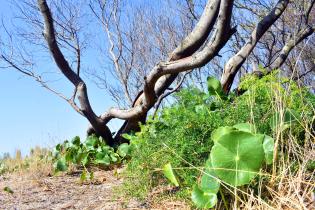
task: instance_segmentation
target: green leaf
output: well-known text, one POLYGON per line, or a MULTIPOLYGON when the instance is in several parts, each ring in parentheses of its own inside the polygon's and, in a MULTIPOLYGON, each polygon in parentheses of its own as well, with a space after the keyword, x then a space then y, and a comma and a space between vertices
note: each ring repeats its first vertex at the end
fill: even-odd
POLYGON ((212 166, 214 167, 215 174, 222 180, 226 182, 235 186, 240 186, 249 183, 252 178, 256 175, 260 168, 263 160, 264 156, 263 146, 261 142, 260 137, 247 132, 239 131, 233 131, 220 137, 215 143, 212 149, 210 154, 212 166))
POLYGON ((176 178, 171 165, 169 162, 168 164, 164 165, 163 169, 163 173, 168 180, 177 187, 179 186, 179 184, 176 178))
POLYGON ((70 162, 75 163, 75 160, 73 152, 70 150, 71 151, 67 151, 66 155, 65 153, 65 158, 66 162, 70 162))
POLYGON ((100 146, 98 147, 97 147, 96 151, 98 152, 102 152, 103 150, 101 146, 100 146))
POLYGON ((214 77, 208 77, 207 79, 208 91, 210 95, 212 95, 217 96, 217 95, 221 96, 221 95, 223 91, 222 92, 222 87, 220 81, 214 77))
POLYGON ((120 156, 124 158, 125 157, 128 155, 129 155, 130 149, 130 145, 126 143, 121 144, 118 148, 117 151, 117 152, 119 155, 120 156))
POLYGON ((127 140, 131 141, 133 139, 133 135, 130 135, 125 133, 121 135, 123 136, 122 137, 126 139, 127 140))
POLYGON ((100 151, 102 152, 97 152, 95 156, 95 159, 100 159, 98 160, 102 159, 103 159, 103 158, 107 153, 108 152, 104 152, 100 151))
POLYGON ((71 143, 67 140, 65 141, 64 141, 63 145, 63 149, 66 150, 71 147, 71 143))
POLYGON ((86 169, 84 169, 81 174, 80 177, 80 181, 83 182, 87 180, 87 173, 86 169))
POLYGON ((57 172, 62 171, 66 171, 68 168, 66 162, 67 161, 63 158, 62 158, 58 160, 57 160, 54 165, 55 171, 57 172))
POLYGON ((109 146, 105 145, 101 146, 99 146, 96 151, 101 153, 106 154, 110 153, 111 149, 109 146))
POLYGON ((107 154, 105 155, 101 158, 97 158, 95 161, 96 164, 102 164, 107 166, 110 165, 111 161, 110 163, 110 158, 107 154))
POLYGON ((80 137, 78 136, 74 137, 72 140, 72 144, 78 146, 80 146, 80 137))
POLYGON ((55 151, 61 152, 62 148, 62 145, 61 144, 57 144, 55 148, 57 150, 55 151))
POLYGON ((215 142, 217 142, 221 137, 222 136, 229 133, 236 130, 235 129, 235 128, 227 126, 223 126, 225 127, 220 127, 213 131, 211 137, 211 139, 215 142))
POLYGON ((200 186, 201 190, 202 190, 205 192, 217 193, 218 192, 220 187, 220 183, 218 179, 217 179, 212 166, 210 158, 208 161, 207 159, 205 170, 201 178, 200 186))
POLYGON ((195 106, 195 112, 198 114, 206 114, 207 112, 207 107, 203 104, 201 105, 199 105, 195 106))
POLYGON ((272 137, 265 135, 265 137, 263 143, 263 147, 265 155, 265 159, 267 164, 272 164, 273 162, 274 145, 274 139, 272 137))
POLYGON ((263 134, 257 133, 259 134, 255 134, 255 136, 257 137, 257 141, 258 139, 259 141, 262 145, 265 137, 265 135, 263 134))
POLYGON ((110 156, 112 162, 115 163, 118 161, 119 155, 115 153, 111 153, 110 156))
POLYGON ((93 136, 88 136, 85 142, 85 144, 88 150, 94 150, 96 145, 97 145, 98 139, 96 136, 92 135, 93 136))
POLYGON ((191 198, 193 202, 198 208, 205 209, 213 208, 216 205, 217 201, 217 197, 216 193, 206 192, 205 192, 196 185, 194 185, 192 193, 191 198))
POLYGON ((89 154, 87 153, 83 153, 82 156, 81 162, 83 166, 86 166, 89 162, 89 154))
POLYGON ((253 124, 247 123, 239 123, 241 124, 237 124, 232 127, 237 129, 237 130, 251 133, 255 133, 255 126, 253 124))
POLYGON ((13 194, 14 192, 10 187, 6 186, 6 188, 5 186, 3 190, 8 193, 13 194))

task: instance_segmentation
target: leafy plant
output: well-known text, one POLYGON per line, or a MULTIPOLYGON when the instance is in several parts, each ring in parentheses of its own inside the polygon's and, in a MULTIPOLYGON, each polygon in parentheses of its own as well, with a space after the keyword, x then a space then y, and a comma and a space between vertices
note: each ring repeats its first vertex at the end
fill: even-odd
POLYGON ((74 165, 83 167, 83 171, 80 177, 81 181, 87 180, 88 174, 91 180, 93 177, 93 173, 88 171, 87 167, 94 165, 101 167, 107 167, 112 164, 116 164, 121 162, 121 161, 129 156, 129 145, 125 143, 119 146, 116 151, 111 147, 105 144, 103 140, 93 135, 94 136, 89 136, 82 144, 79 137, 74 137, 71 142, 66 141, 61 144, 56 145, 54 154, 55 158, 54 167, 56 172, 67 171, 70 165, 74 165))
POLYGON ((214 207, 217 201, 216 194, 219 190, 220 185, 219 182, 223 181, 223 182, 236 187, 248 184, 256 176, 260 169, 263 161, 267 163, 272 163, 272 155, 274 142, 271 137, 260 134, 253 133, 253 128, 254 126, 248 123, 244 123, 229 127, 221 127, 214 131, 212 137, 214 144, 211 150, 209 158, 206 163, 205 168, 206 169, 201 179, 200 186, 194 186, 192 193, 192 200, 198 208, 210 208, 214 207))
MULTIPOLYGON (((274 143, 272 138, 275 134, 270 123, 275 113, 283 113, 283 110, 293 110, 299 117, 304 125, 297 122, 291 123, 289 129, 284 130, 282 137, 286 140, 287 136, 294 136, 294 141, 300 145, 304 145, 306 133, 303 126, 312 124, 314 114, 315 98, 306 88, 302 88, 285 78, 281 78, 274 72, 260 79, 251 76, 242 81, 240 86, 243 94, 237 97, 232 92, 229 96, 220 95, 220 87, 217 82, 209 81, 208 92, 192 87, 185 88, 176 94, 172 104, 162 109, 154 120, 149 118, 146 125, 141 125, 141 131, 130 135, 123 136, 131 141, 130 154, 132 161, 127 162, 127 168, 124 173, 125 176, 123 190, 129 196, 144 199, 152 189, 162 184, 167 184, 166 179, 163 173, 158 173, 166 164, 170 163, 180 187, 175 195, 185 199, 190 196, 200 172, 191 166, 207 166, 203 172, 217 178, 211 181, 218 181, 219 177, 215 174, 210 165, 211 161, 209 158, 211 149, 219 137, 224 133, 240 130, 248 133, 262 139, 263 159, 268 165, 273 162, 274 143), (248 121, 249 124, 240 124, 248 121)), ((206 176, 201 178, 198 187, 204 191, 202 183, 209 181, 206 176)), ((269 173, 272 168, 267 166, 263 168, 264 173, 269 173)), ((254 188, 258 187, 255 181, 249 184, 254 188)), ((214 189, 213 193, 218 193, 214 189)))

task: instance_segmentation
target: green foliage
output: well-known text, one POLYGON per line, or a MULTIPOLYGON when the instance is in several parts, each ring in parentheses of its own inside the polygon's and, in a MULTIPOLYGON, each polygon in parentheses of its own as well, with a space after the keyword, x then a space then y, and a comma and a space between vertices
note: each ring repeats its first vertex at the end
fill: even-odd
POLYGON ((171 165, 169 162, 168 164, 166 164, 163 168, 163 172, 166 178, 168 178, 169 181, 177 187, 179 186, 179 184, 176 178, 171 165))
POLYGON ((61 158, 59 159, 54 163, 54 167, 56 171, 66 171, 68 169, 65 158, 61 158))
POLYGON ((273 161, 274 145, 275 144, 273 138, 269 136, 265 135, 264 134, 263 147, 265 156, 265 160, 267 164, 271 164, 273 161))
POLYGON ((208 158, 205 165, 205 169, 201 178, 200 185, 200 189, 205 192, 209 192, 216 193, 219 191, 220 185, 220 180, 218 179, 214 169, 213 170, 212 162, 210 158, 208 158))
POLYGON ((216 96, 220 98, 221 99, 225 98, 225 95, 222 88, 220 81, 215 78, 216 77, 208 77, 207 80, 208 91, 209 95, 216 96))
POLYGON ((241 131, 233 131, 229 133, 222 136, 213 146, 210 154, 211 158, 212 165, 215 169, 215 174, 220 177, 224 181, 235 186, 240 186, 246 184, 255 176, 261 165, 264 158, 264 154, 263 147, 260 137, 253 135, 253 134, 241 131))
POLYGON ((205 192, 202 190, 196 185, 193 188, 192 194, 191 198, 194 203, 195 203, 198 208, 207 209, 214 207, 217 202, 217 198, 216 193, 209 192, 205 192))
POLYGON ((214 145, 211 150, 209 158, 206 163, 205 167, 205 171, 201 179, 200 187, 194 187, 192 193, 192 200, 197 207, 202 208, 213 208, 217 201, 216 194, 219 190, 220 184, 219 180, 236 187, 248 184, 256 176, 260 169, 266 155, 267 159, 264 161, 269 162, 270 154, 272 163, 272 154, 269 153, 274 149, 269 147, 274 144, 274 140, 269 137, 264 142, 265 136, 262 134, 257 134, 253 133, 254 129, 250 129, 254 127, 254 126, 248 123, 243 123, 230 127, 220 127, 214 131, 215 135, 214 145), (262 144, 267 142, 265 148, 262 144), (267 152, 268 156, 263 153, 267 152))
MULTIPOLYGON (((208 93, 192 87, 181 90, 175 97, 174 103, 160 111, 156 119, 150 119, 147 124, 141 126, 141 131, 134 134, 123 136, 131 141, 130 153, 133 160, 128 163, 125 173, 124 189, 127 195, 144 199, 151 189, 159 185, 168 184, 168 181, 160 170, 168 163, 172 165, 176 178, 180 185, 179 195, 186 198, 190 196, 196 182, 200 177, 200 173, 197 168, 213 161, 219 164, 217 159, 207 161, 212 148, 224 134, 235 135, 242 133, 247 140, 239 140, 235 142, 224 141, 224 145, 216 146, 214 151, 218 153, 228 147, 235 146, 237 142, 245 146, 243 151, 234 150, 233 155, 236 151, 243 153, 257 147, 246 147, 246 143, 251 140, 257 142, 260 137, 259 148, 259 154, 253 166, 251 162, 243 161, 241 166, 255 172, 260 168, 263 158, 267 164, 262 165, 264 170, 268 170, 268 164, 272 163, 274 143, 271 139, 275 134, 271 122, 275 113, 284 113, 284 110, 294 110, 295 115, 306 124, 310 124, 314 115, 315 97, 306 89, 285 78, 279 78, 275 72, 260 79, 251 76, 242 81, 240 88, 245 91, 239 97, 232 93, 227 96, 221 95, 220 88, 213 79, 209 80, 208 93), (250 124, 240 124, 245 122, 250 124)), ((285 139, 286 135, 294 136, 298 144, 303 145, 305 138, 305 131, 302 124, 297 119, 294 123, 283 123, 283 116, 278 123, 291 125, 282 134, 285 139)), ((244 180, 232 181, 231 177, 229 183, 236 184, 242 184, 253 177, 247 174, 244 180)), ((208 166, 205 170, 208 177, 218 177, 208 166)), ((201 182, 195 190, 204 190, 201 182)), ((205 182, 209 181, 202 174, 201 181, 205 182)), ((232 173, 228 173, 232 177, 237 177, 232 173)), ((233 163, 234 169, 237 164, 233 163)), ((217 194, 216 190, 211 192, 217 194)), ((213 178, 213 182, 218 182, 213 178)))
POLYGON ((55 172, 67 171, 70 165, 74 165, 76 166, 83 167, 83 171, 80 178, 82 182, 87 179, 87 177, 93 178, 93 173, 88 171, 86 167, 93 165, 101 167, 107 167, 112 164, 116 164, 121 163, 121 161, 129 156, 129 144, 122 144, 118 147, 116 152, 112 147, 105 144, 105 143, 102 139, 93 135, 89 136, 82 144, 79 137, 74 137, 71 142, 67 141, 67 140, 61 144, 56 145, 54 153, 55 160, 54 164, 55 172))

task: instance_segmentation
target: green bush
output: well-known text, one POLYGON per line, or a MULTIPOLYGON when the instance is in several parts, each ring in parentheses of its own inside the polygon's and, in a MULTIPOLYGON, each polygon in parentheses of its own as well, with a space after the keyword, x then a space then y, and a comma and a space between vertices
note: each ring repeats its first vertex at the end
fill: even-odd
POLYGON ((195 167, 204 166, 209 156, 213 143, 211 139, 211 133, 216 129, 222 126, 231 126, 241 123, 252 123, 255 127, 255 131, 271 136, 274 136, 275 131, 273 119, 275 115, 282 115, 284 110, 293 110, 295 114, 299 116, 294 125, 287 129, 289 134, 296 136, 299 144, 303 144, 305 138, 303 125, 310 124, 314 115, 315 97, 306 88, 301 88, 295 83, 285 78, 279 78, 276 72, 261 79, 251 76, 247 77, 240 86, 244 93, 238 97, 233 93, 228 96, 224 96, 214 83, 212 78, 208 80, 209 89, 207 93, 192 87, 182 90, 175 96, 176 100, 170 107, 165 108, 161 111, 156 119, 149 119, 147 125, 141 125, 141 132, 125 137, 131 140, 131 154, 132 160, 128 164, 125 173, 124 191, 128 195, 144 199, 153 188, 169 183, 161 171, 164 165, 171 163, 180 184, 180 188, 178 195, 189 198, 193 187, 200 176, 200 172, 195 167), (299 122, 303 120, 303 124, 299 122))
POLYGON ((88 166, 89 167, 93 165, 100 167, 107 167, 113 164, 118 164, 122 162, 129 154, 129 145, 125 143, 119 146, 116 151, 111 147, 105 144, 105 143, 101 137, 99 138, 94 135, 88 137, 82 144, 78 136, 73 138, 72 141, 65 141, 61 144, 56 145, 54 152, 54 165, 55 173, 62 171, 67 171, 70 165, 83 168, 81 176, 81 181, 85 181, 87 179, 87 175, 89 175, 90 179, 93 179, 93 172, 88 170, 88 166))

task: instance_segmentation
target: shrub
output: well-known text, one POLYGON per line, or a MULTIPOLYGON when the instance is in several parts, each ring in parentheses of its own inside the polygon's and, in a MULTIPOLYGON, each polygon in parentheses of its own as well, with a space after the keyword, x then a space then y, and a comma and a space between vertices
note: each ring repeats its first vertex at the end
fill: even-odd
POLYGON ((285 78, 280 78, 276 72, 261 79, 251 76, 242 81, 240 87, 244 93, 238 97, 233 93, 228 96, 223 95, 213 87, 213 79, 209 79, 210 83, 208 93, 192 87, 181 90, 175 97, 175 101, 171 106, 161 110, 157 118, 148 120, 147 125, 142 125, 140 132, 125 137, 131 140, 131 154, 132 160, 128 164, 125 173, 124 191, 128 195, 144 199, 153 188, 169 184, 161 171, 166 164, 171 163, 180 184, 180 189, 176 195, 188 198, 193 187, 200 176, 200 172, 195 167, 204 166, 209 156, 213 143, 211 139, 211 133, 220 126, 231 126, 241 123, 252 123, 255 127, 255 131, 274 137, 281 126, 284 135, 294 136, 297 144, 303 145, 305 140, 305 125, 310 125, 314 115, 315 97, 305 88, 301 88, 295 83, 285 78), (295 121, 289 121, 295 125, 290 128, 283 123, 283 116, 286 110, 292 110, 295 121), (279 121, 274 122, 275 116, 279 121))

